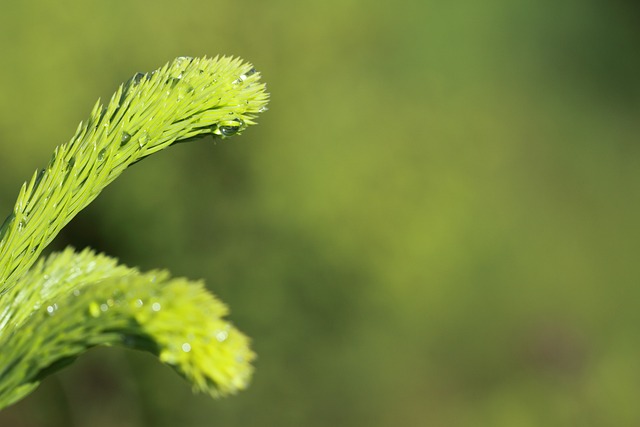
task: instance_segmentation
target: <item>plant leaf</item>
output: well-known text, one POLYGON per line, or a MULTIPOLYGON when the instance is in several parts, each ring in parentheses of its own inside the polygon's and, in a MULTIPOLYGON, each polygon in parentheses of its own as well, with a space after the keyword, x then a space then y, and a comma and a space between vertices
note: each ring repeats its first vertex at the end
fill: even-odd
POLYGON ((170 145, 208 134, 223 138, 242 132, 265 107, 268 97, 259 75, 251 65, 234 58, 191 58, 181 57, 150 73, 138 73, 117 90, 106 107, 98 101, 86 122, 80 124, 71 141, 56 148, 48 166, 36 172, 30 181, 23 185, 13 210, 0 227, 0 409, 20 399, 34 388, 45 376, 67 364, 88 348, 98 345, 119 344, 153 353, 188 379, 195 389, 217 396, 234 392, 245 387, 252 371, 250 363, 254 356, 248 345, 248 339, 224 319, 228 310, 199 283, 172 277, 165 271, 142 272, 117 264, 116 260, 86 250, 78 254, 69 249, 33 266, 42 251, 69 221, 130 165, 170 145))
POLYGON ((9 290, 35 261, 43 249, 74 216, 91 202, 101 191, 130 165, 174 143, 189 140, 201 135, 210 134, 223 138, 240 133, 252 123, 257 113, 264 110, 268 99, 264 84, 259 81, 260 76, 251 65, 238 59, 224 57, 211 59, 182 57, 149 74, 138 73, 117 90, 106 107, 98 101, 86 122, 80 124, 71 141, 56 148, 48 167, 35 172, 31 180, 23 185, 13 211, 0 228, 0 297, 9 290))
POLYGON ((201 283, 170 277, 166 271, 153 271, 145 273, 118 264, 114 259, 85 250, 78 254, 68 249, 40 262, 24 276, 20 287, 15 287, 6 295, 12 302, 0 315, 0 409, 18 400, 35 388, 45 376, 65 365, 92 346, 118 344, 153 353, 163 362, 171 366, 192 383, 195 390, 206 392, 215 396, 229 394, 246 387, 252 371, 250 363, 254 357, 248 345, 248 339, 223 318, 228 312, 226 307, 208 292, 201 283))

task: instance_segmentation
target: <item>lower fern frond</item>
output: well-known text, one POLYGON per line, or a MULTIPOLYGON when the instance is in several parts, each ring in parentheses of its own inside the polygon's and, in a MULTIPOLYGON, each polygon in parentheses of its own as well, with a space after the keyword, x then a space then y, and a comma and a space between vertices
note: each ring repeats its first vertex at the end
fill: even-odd
POLYGON ((248 345, 248 339, 224 318, 228 312, 227 307, 209 293, 200 282, 194 282, 181 278, 173 278, 165 271, 153 271, 145 273, 119 265, 111 258, 85 250, 79 254, 69 249, 53 255, 33 268, 26 279, 35 285, 36 292, 13 291, 11 296, 15 302, 1 317, 5 325, 0 334, 0 409, 14 402, 36 387, 43 377, 69 362, 89 348, 98 345, 121 345, 153 353, 192 383, 195 390, 209 393, 215 396, 229 394, 246 387, 252 371, 250 363, 254 357, 248 345))

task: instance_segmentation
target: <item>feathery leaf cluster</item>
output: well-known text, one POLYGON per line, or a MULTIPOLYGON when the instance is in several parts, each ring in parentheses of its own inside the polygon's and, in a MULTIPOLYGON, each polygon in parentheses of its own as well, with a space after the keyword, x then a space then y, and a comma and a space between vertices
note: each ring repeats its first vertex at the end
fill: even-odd
POLYGON ((268 96, 259 75, 251 65, 234 58, 189 58, 181 57, 151 73, 138 73, 118 89, 106 107, 98 101, 88 120, 80 125, 70 142, 57 147, 48 166, 38 171, 22 187, 13 211, 0 228, 0 409, 14 402, 36 387, 42 378, 71 361, 88 348, 98 345, 118 344, 151 352, 190 381, 195 389, 217 396, 234 392, 245 387, 252 371, 250 363, 253 358, 247 338, 224 319, 228 309, 199 283, 172 277, 165 271, 142 272, 119 264, 113 259, 87 250, 77 253, 69 249, 34 264, 44 248, 69 221, 130 165, 170 145, 207 134, 223 138, 241 133, 266 106, 268 96))

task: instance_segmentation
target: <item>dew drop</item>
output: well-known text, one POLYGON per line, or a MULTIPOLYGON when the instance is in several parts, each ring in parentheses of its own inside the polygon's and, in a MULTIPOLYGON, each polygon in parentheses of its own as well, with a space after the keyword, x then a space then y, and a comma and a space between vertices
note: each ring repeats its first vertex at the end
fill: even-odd
POLYGON ((160 303, 156 302, 154 302, 151 307, 154 312, 157 312, 161 310, 161 307, 160 303))
POLYGON ((234 84, 241 84, 245 82, 249 76, 250 76, 256 72, 255 68, 252 68, 252 69, 245 73, 240 75, 237 79, 232 82, 234 84))
POLYGON ((193 87, 189 85, 181 85, 177 90, 178 95, 177 100, 179 101, 183 99, 194 91, 193 87))
POLYGON ((120 146, 124 146, 131 140, 131 136, 129 133, 125 132, 122 133, 122 134, 120 146))
POLYGON ((244 122, 240 119, 237 118, 227 122, 223 125, 219 126, 214 132, 215 133, 227 137, 232 136, 238 133, 241 129, 244 124, 244 122))
POLYGON ((146 75, 145 73, 138 72, 128 80, 125 84, 125 87, 128 91, 128 89, 136 86, 144 79, 146 75))
POLYGON ((148 131, 144 130, 143 130, 140 135, 138 139, 138 144, 139 148, 143 148, 150 140, 151 139, 148 133, 148 131))
POLYGON ((144 301, 143 303, 142 299, 137 299, 134 304, 135 304, 135 307, 139 308, 143 306, 144 305, 144 301))
POLYGON ((53 315, 58 308, 58 305, 54 303, 53 305, 49 305, 46 309, 48 314, 51 315, 53 315))
POLYGON ((100 305, 100 309, 102 312, 106 312, 109 308, 109 307, 110 306, 105 303, 104 303, 100 305))
POLYGON ((26 221, 25 219, 21 219, 18 224, 17 230, 20 231, 22 231, 26 226, 26 221))
POLYGON ((81 291, 78 289, 74 289, 73 292, 72 292, 75 297, 77 297, 81 295, 81 291))
POLYGON ((178 77, 172 77, 167 80, 167 83, 172 89, 176 87, 176 85, 182 80, 178 77))
POLYGON ((238 126, 221 126, 218 128, 222 136, 230 136, 234 135, 239 131, 240 127, 238 126))
POLYGON ((259 108, 258 112, 261 113, 262 113, 268 110, 268 107, 264 106, 263 106, 259 108))
POLYGON ((185 64, 187 65, 191 63, 193 59, 193 57, 187 56, 180 56, 175 59, 174 64, 177 66, 181 66, 185 64))
POLYGON ((228 332, 224 330, 220 330, 222 331, 218 331, 215 336, 217 341, 220 342, 224 342, 228 337, 228 332))
POLYGON ((139 84, 146 75, 146 73, 138 72, 131 78, 131 82, 135 85, 139 84))
POLYGON ((256 69, 255 68, 251 68, 250 70, 245 73, 240 75, 237 79, 232 82, 234 84, 240 84, 244 83, 247 79, 247 78, 256 73, 256 69))
POLYGON ((184 352, 190 352, 191 350, 191 345, 188 343, 183 343, 181 347, 184 352))
POLYGON ((71 157, 66 163, 64 171, 65 175, 63 179, 63 185, 68 180, 74 167, 75 163, 75 157, 71 157))
POLYGON ((97 159, 99 160, 97 161, 103 161, 105 157, 107 149, 105 148, 104 148, 99 151, 97 159))
POLYGON ((119 103, 121 106, 124 100, 132 89, 139 85, 141 81, 145 78, 146 75, 144 73, 138 72, 128 80, 124 83, 122 92, 121 96, 119 100, 119 103))

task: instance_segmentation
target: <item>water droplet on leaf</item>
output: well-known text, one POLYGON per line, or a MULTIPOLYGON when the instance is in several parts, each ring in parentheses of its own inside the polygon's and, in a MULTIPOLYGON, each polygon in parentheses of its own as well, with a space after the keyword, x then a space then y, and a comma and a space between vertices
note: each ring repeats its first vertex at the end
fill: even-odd
POLYGON ((176 77, 172 77, 168 79, 167 82, 172 89, 176 87, 176 86, 181 80, 180 78, 176 77))
POLYGON ((218 128, 222 136, 230 136, 234 135, 239 131, 240 127, 238 126, 221 126, 218 128))
POLYGON ((120 146, 124 146, 131 140, 131 136, 129 133, 125 132, 122 133, 122 134, 120 146))
POLYGON ((181 85, 177 90, 178 95, 177 100, 179 101, 183 99, 194 91, 193 87, 189 85, 181 85))
POLYGON ((134 85, 135 85, 139 84, 146 75, 146 74, 141 72, 137 72, 131 79, 131 83, 134 85))
POLYGON ((132 89, 139 85, 140 82, 145 78, 146 74, 138 72, 128 80, 124 83, 123 87, 122 94, 119 100, 119 105, 123 105, 122 104, 124 100, 132 89))
POLYGON ((143 130, 138 138, 138 144, 139 148, 143 148, 150 140, 151 139, 149 135, 147 130, 143 130))
POLYGON ((143 79, 144 79, 146 75, 145 73, 138 72, 128 80, 125 84, 125 92, 134 87, 138 86, 143 79))
POLYGON ((217 127, 213 132, 216 134, 227 137, 232 136, 236 134, 241 130, 245 123, 240 119, 237 118, 232 120, 223 122, 224 124, 217 127))
POLYGON ((218 331, 215 335, 217 341, 220 342, 224 342, 228 337, 228 332, 224 330, 220 330, 222 331, 218 331))
POLYGON ((249 76, 250 76, 256 72, 255 68, 253 68, 251 69, 245 73, 240 75, 237 79, 232 82, 234 84, 241 84, 245 82, 249 76))
POLYGON ((179 56, 181 57, 177 57, 174 62, 176 66, 180 67, 180 66, 189 64, 193 61, 193 57, 187 56, 179 56))

